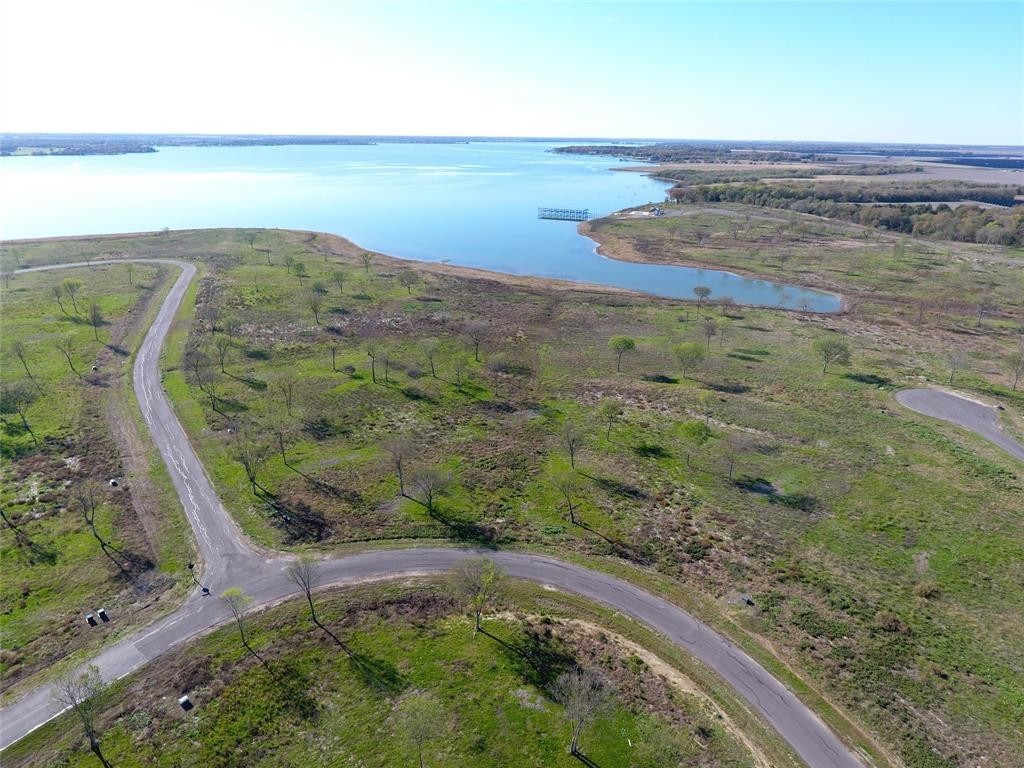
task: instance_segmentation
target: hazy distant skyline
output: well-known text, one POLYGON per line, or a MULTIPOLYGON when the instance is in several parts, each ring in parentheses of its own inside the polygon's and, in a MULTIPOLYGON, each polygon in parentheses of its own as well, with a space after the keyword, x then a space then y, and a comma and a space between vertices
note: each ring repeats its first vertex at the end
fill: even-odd
POLYGON ((1016 2, 771 3, 309 2, 61 2, 41 4, 3 3, 0 10, 0 131, 330 134, 688 138, 990 144, 1024 144, 1024 5, 1016 2))

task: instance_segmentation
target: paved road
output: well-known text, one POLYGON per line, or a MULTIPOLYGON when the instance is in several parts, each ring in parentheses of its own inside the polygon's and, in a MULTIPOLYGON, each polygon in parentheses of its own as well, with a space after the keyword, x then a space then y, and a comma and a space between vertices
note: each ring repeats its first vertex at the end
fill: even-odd
POLYGON ((928 389, 912 389, 900 391, 896 395, 897 401, 908 408, 922 414, 956 424, 969 430, 988 440, 1018 459, 1024 462, 1024 445, 1005 434, 1000 428, 995 407, 984 405, 973 400, 940 390, 928 389))
MULTIPOLYGON (((444 572, 465 558, 487 553, 510 575, 578 594, 647 624, 718 672, 794 749, 813 768, 863 768, 863 764, 808 707, 747 654, 689 614, 665 600, 617 578, 548 557, 522 553, 450 548, 381 550, 321 561, 322 583, 335 584, 444 572)), ((143 415, 164 460, 195 533, 204 566, 203 580, 214 596, 229 586, 242 587, 259 606, 297 593, 285 573, 290 557, 262 553, 250 546, 220 502, 162 390, 158 363, 160 349, 195 270, 190 263, 150 259, 174 265, 182 270, 145 338, 136 359, 133 382, 143 415)), ((130 673, 173 647, 227 620, 229 615, 220 599, 195 591, 178 611, 108 648, 91 660, 109 681, 130 673)), ((0 711, 0 748, 6 747, 60 713, 50 686, 42 686, 0 711)))

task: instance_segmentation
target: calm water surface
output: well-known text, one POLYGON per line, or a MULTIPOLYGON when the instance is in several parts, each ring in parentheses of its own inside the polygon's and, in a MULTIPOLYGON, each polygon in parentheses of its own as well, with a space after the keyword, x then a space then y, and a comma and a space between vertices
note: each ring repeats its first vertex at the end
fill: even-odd
POLYGON ((464 144, 385 144, 369 146, 167 147, 156 153, 112 156, 0 158, 0 238, 17 238, 204 227, 272 227, 324 231, 343 235, 368 248, 410 259, 438 261, 511 273, 560 278, 630 288, 668 297, 691 298, 694 285, 710 286, 714 296, 729 296, 745 304, 807 306, 820 311, 836 311, 840 299, 831 295, 718 271, 617 262, 596 255, 594 242, 578 235, 575 223, 536 219, 537 207, 589 208, 592 216, 663 199, 666 186, 641 174, 610 171, 615 159, 547 153, 556 144, 495 142, 464 144))

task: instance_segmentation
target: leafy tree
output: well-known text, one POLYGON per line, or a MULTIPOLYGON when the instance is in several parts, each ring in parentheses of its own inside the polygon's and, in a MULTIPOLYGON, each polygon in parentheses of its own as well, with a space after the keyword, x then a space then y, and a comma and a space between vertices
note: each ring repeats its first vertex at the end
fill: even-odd
POLYGON ((635 340, 627 336, 618 335, 612 337, 608 343, 609 349, 616 353, 617 357, 617 364, 616 368, 617 372, 621 372, 621 363, 623 355, 627 352, 631 352, 635 351, 637 345, 635 340))
POLYGON ((348 271, 339 267, 332 272, 332 280, 338 288, 340 294, 344 294, 344 289, 345 283, 348 277, 348 271))
POLYGON ((307 297, 307 304, 314 316, 316 325, 320 325, 319 314, 323 305, 323 299, 321 294, 313 290, 307 297))
POLYGON ((680 367, 682 375, 686 379, 688 371, 692 371, 705 357, 705 350, 699 343, 693 342, 684 342, 677 345, 673 350, 680 367))
POLYGON ((15 339, 10 346, 11 350, 21 363, 29 379, 34 383, 35 380, 27 363, 27 347, 21 339, 15 339))
POLYGON ((221 599, 230 611, 238 629, 242 645, 251 655, 259 661, 273 674, 268 664, 251 646, 246 630, 245 613, 252 604, 254 600, 240 588, 234 586, 224 591, 221 595, 221 599))
POLYGON ((823 363, 822 373, 826 372, 829 365, 834 363, 842 365, 849 365, 851 361, 851 354, 849 346, 846 342, 840 339, 832 338, 823 338, 814 341, 814 348, 823 363))
POLYGON ((571 725, 570 755, 576 756, 580 755, 579 745, 582 732, 587 724, 611 703, 608 686, 603 676, 593 669, 577 667, 575 669, 562 673, 555 681, 551 691, 552 696, 564 709, 564 715, 571 725))
POLYGON ((54 285, 49 290, 58 304, 62 314, 67 315, 66 310, 62 302, 62 298, 64 294, 62 286, 54 285))
POLYGON ((451 575, 454 591, 473 613, 475 618, 474 633, 482 631, 482 614, 500 592, 504 574, 491 558, 483 557, 475 557, 459 562, 452 570, 451 575))
POLYGON ((299 282, 300 286, 302 286, 304 278, 308 276, 307 268, 304 262, 300 261, 296 261, 294 265, 293 271, 299 282))
POLYGON ((403 270, 398 275, 398 282, 407 289, 407 293, 411 295, 413 285, 416 285, 419 279, 416 273, 411 270, 403 270))
POLYGON ((1013 354, 1010 359, 1010 368, 1013 378, 1012 391, 1016 391, 1020 380, 1024 372, 1024 350, 1020 350, 1013 354))
POLYGON ((363 252, 360 257, 360 259, 364 267, 365 273, 368 277, 370 273, 370 267, 373 262, 373 255, 368 252, 363 252))
POLYGON ((91 664, 86 670, 78 674, 70 673, 59 678, 55 684, 54 699, 59 707, 73 711, 83 728, 86 737, 89 741, 90 749, 105 768, 112 768, 100 748, 99 723, 99 715, 109 690, 107 684, 103 681, 99 668, 91 664))
POLYGON ((571 472, 560 472, 552 478, 552 484, 562 495, 566 502, 568 515, 571 523, 574 525, 579 525, 575 514, 576 510, 573 503, 574 499, 580 490, 580 484, 578 474, 571 472))

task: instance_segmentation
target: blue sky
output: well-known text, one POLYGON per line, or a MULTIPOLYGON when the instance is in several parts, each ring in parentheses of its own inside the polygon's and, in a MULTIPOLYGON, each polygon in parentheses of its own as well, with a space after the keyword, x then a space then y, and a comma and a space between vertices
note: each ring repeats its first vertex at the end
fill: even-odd
POLYGON ((96 131, 512 135, 935 142, 1024 144, 1024 2, 748 3, 704 2, 451 2, 136 2, 49 2, 0 5, 0 131, 96 131))

